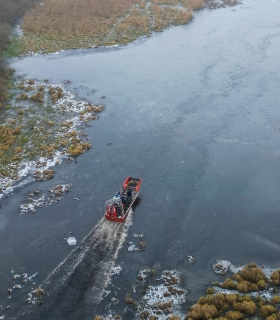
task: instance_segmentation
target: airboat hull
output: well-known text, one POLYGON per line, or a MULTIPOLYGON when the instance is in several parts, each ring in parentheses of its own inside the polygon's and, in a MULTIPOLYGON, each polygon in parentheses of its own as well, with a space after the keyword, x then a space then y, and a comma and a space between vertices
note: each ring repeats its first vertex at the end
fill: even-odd
POLYGON ((139 195, 141 183, 142 183, 142 178, 133 178, 128 176, 124 182, 121 189, 123 194, 121 194, 117 193, 112 200, 108 200, 108 205, 105 204, 105 218, 108 220, 118 222, 123 222, 128 214, 139 195), (126 196, 126 200, 124 204, 120 200, 124 194, 125 195, 129 194, 132 196, 126 196), (118 194, 119 194, 120 199, 118 199, 118 194))

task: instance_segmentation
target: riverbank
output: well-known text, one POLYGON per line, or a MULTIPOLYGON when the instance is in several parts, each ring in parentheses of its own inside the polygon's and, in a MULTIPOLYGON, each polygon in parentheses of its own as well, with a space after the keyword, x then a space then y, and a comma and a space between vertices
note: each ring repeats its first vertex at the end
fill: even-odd
POLYGON ((86 1, 84 0, 77 2, 73 0, 69 1, 63 0, 57 1, 49 0, 43 4, 39 4, 32 10, 25 15, 22 24, 22 34, 13 38, 13 41, 9 49, 9 55, 27 55, 37 53, 42 53, 46 54, 68 49, 89 48, 104 46, 124 45, 141 37, 149 37, 154 32, 159 32, 171 26, 181 25, 189 23, 193 18, 193 11, 205 8, 211 9, 215 9, 227 6, 233 6, 241 3, 236 0, 225 0, 221 1, 209 0, 155 0, 151 1, 143 0, 133 0, 127 1, 121 0, 109 2, 102 6, 97 1, 86 1))
MULTIPOLYGON (((133 8, 130 2, 116 2, 113 7, 98 7, 97 3, 79 3, 79 8, 75 11, 75 15, 82 16, 87 27, 83 24, 83 32, 77 32, 80 27, 81 19, 75 19, 77 25, 68 25, 62 22, 61 15, 68 21, 73 21, 71 15, 63 1, 54 3, 50 1, 38 6, 25 15, 22 25, 23 30, 18 27, 11 39, 11 43, 6 52, 7 56, 22 55, 38 52, 48 53, 63 49, 120 44, 131 42, 140 36, 149 35, 155 31, 160 31, 168 26, 187 23, 192 17, 192 10, 198 10, 205 6, 212 9, 237 4, 237 1, 228 0, 222 2, 186 0, 182 2, 175 0, 147 2, 143 1, 133 3, 133 8), (96 28, 87 22, 92 18, 91 11, 97 12, 100 17, 93 20, 97 23, 96 28), (88 37, 98 39, 95 44, 90 41, 88 37), (52 19, 50 19, 50 9, 52 13, 52 19), (61 22, 61 28, 56 24, 61 22), (71 34, 70 30, 74 31, 75 35, 71 34), (58 15, 56 20, 54 12, 58 15), (107 28, 104 24, 105 19, 107 28)), ((86 136, 84 132, 77 133, 72 127, 72 132, 66 132, 66 136, 57 137, 62 127, 69 129, 74 121, 68 119, 70 123, 65 124, 65 106, 62 99, 65 92, 61 86, 50 86, 45 83, 39 83, 34 86, 34 80, 27 80, 17 81, 10 73, 9 90, 5 92, 7 102, 1 113, 1 126, 0 155, 3 165, 0 171, 0 192, 8 189, 30 171, 36 162, 48 163, 47 167, 41 166, 42 172, 55 164, 61 163, 61 156, 70 155, 75 156, 90 148, 90 144, 86 142, 80 142, 82 136, 86 136), (50 106, 59 100, 63 104, 59 107, 54 106, 55 112, 50 106), (38 122, 39 132, 32 132, 36 120, 38 122), (59 114, 60 121, 53 121, 54 113, 59 114), (65 141, 68 136, 73 140, 71 145, 65 141), (44 158, 39 159, 39 157, 49 157, 49 162, 44 158), (17 95, 16 90, 22 90, 17 95), (57 153, 55 159, 52 157, 57 153)), ((88 121, 97 118, 92 112, 101 110, 89 103, 86 108, 80 110, 79 121, 88 121)), ((54 176, 48 172, 43 177, 39 173, 34 176, 43 179, 54 176)))
POLYGON ((1 113, 0 136, 0 159, 1 163, 0 174, 0 197, 12 191, 14 184, 25 176, 30 175, 35 179, 41 181, 50 179, 54 177, 55 171, 49 168, 59 165, 64 160, 70 162, 75 157, 90 149, 91 145, 87 134, 84 129, 93 120, 97 120, 97 114, 104 109, 104 105, 94 105, 86 100, 80 101, 75 100, 75 93, 65 90, 65 86, 71 82, 66 80, 64 84, 49 84, 49 79, 42 82, 35 80, 13 79, 13 87, 10 89, 12 98, 9 101, 9 103, 1 113))

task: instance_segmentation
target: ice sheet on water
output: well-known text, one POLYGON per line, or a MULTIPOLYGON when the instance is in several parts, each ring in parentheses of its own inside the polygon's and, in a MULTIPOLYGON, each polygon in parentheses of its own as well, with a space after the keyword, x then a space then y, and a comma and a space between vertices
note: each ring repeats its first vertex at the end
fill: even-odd
POLYGON ((132 243, 128 248, 128 251, 131 252, 135 251, 139 251, 139 247, 138 249, 135 244, 132 243))
POLYGON ((117 267, 113 267, 112 270, 112 275, 119 275, 122 270, 123 270, 121 266, 115 266, 117 267))
POLYGON ((72 246, 76 245, 77 242, 75 237, 70 237, 66 239, 68 244, 68 245, 72 246))

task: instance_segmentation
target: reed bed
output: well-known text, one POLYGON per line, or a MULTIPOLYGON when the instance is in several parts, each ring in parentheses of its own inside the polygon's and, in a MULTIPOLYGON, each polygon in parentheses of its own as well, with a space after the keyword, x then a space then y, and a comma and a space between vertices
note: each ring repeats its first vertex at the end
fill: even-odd
POLYGON ((280 270, 276 270, 271 274, 269 278, 265 276, 264 271, 254 263, 250 263, 222 283, 213 283, 214 288, 207 288, 207 296, 201 296, 198 300, 189 310, 184 320, 206 320, 211 319, 228 320, 255 319, 280 320, 280 313, 279 307, 280 303, 279 288, 280 270), (263 289, 274 293, 270 298, 262 296, 263 289), (218 286, 229 291, 228 293, 218 293, 218 286))
POLYGON ((172 25, 177 25, 186 24, 193 18, 193 10, 203 9, 204 5, 204 0, 155 0, 151 1, 143 0, 110 0, 106 1, 94 0, 46 0, 43 5, 39 3, 24 16, 24 20, 22 26, 24 32, 24 36, 21 40, 22 44, 21 48, 25 54, 29 52, 42 52, 47 53, 63 49, 76 48, 87 48, 105 45, 125 44, 134 40, 141 36, 149 36, 153 32, 158 32, 172 25))

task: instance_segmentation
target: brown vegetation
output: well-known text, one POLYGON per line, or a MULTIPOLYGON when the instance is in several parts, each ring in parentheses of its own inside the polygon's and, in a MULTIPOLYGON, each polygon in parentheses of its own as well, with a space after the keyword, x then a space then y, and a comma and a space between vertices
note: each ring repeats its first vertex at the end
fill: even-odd
MULTIPOLYGON (((25 13, 26 9, 27 9, 33 4, 35 0, 23 0, 19 1, 15 0, 0 0, 0 52, 5 49, 6 49, 9 43, 9 36, 11 27, 15 22, 18 17, 25 13)), ((5 100, 8 98, 6 87, 7 78, 9 77, 10 72, 7 68, 5 64, 0 59, 0 108, 5 100)))
POLYGON ((130 294, 127 294, 125 298, 125 302, 128 304, 131 304, 132 306, 136 306, 137 302, 136 304, 136 301, 131 298, 130 294))
POLYGON ((280 304, 280 296, 276 295, 278 296, 274 296, 272 299, 272 303, 275 304, 280 304))
POLYGON ((212 318, 214 318, 218 316, 218 312, 215 306, 214 305, 206 304, 200 305, 202 304, 195 304, 195 305, 191 307, 190 311, 188 313, 188 319, 201 320, 206 320, 212 318))
POLYGON ((216 292, 215 289, 211 288, 209 288, 206 290, 206 294, 214 294, 216 292))
POLYGON ((194 320, 196 319, 207 320, 212 318, 237 320, 254 316, 255 314, 259 313, 260 316, 265 317, 272 315, 277 309, 272 305, 267 303, 265 304, 264 300, 260 297, 251 297, 248 295, 243 296, 238 294, 225 294, 219 293, 219 294, 200 297, 197 303, 191 307, 185 319, 188 320, 194 320))
MULTIPOLYGON (((233 293, 229 294, 224 294, 220 293, 216 294, 214 288, 209 288, 206 293, 212 293, 201 297, 199 299, 189 310, 186 316, 185 320, 207 319, 234 320, 248 319, 257 315, 268 320, 280 320, 280 312, 276 311, 280 302, 280 296, 276 295, 270 300, 264 299, 260 296, 252 295, 254 296, 233 293)), ((255 263, 250 263, 235 274, 231 278, 227 278, 222 284, 216 282, 212 284, 216 287, 219 286, 225 289, 233 290, 237 290, 243 293, 249 292, 260 291, 280 284, 280 270, 276 270, 271 274, 270 279, 267 279, 262 269, 258 267, 255 263)))
POLYGON ((229 6, 234 6, 241 3, 240 1, 236 0, 224 0, 220 1, 214 0, 205 0, 205 6, 210 9, 214 9, 223 8, 229 6))
POLYGON ((262 270, 263 269, 258 268, 256 264, 254 263, 250 263, 250 264, 246 266, 239 272, 238 273, 243 279, 251 282, 256 283, 260 280, 265 280, 266 278, 262 270))
MULTIPOLYGON (((8 150, 13 146, 16 140, 16 139, 22 128, 22 126, 17 126, 13 128, 9 128, 5 126, 0 126, 0 157, 8 150)), ((18 156, 13 160, 20 160, 18 156)), ((19 149, 16 150, 19 151, 19 149)))
POLYGON ((204 7, 204 0, 155 0, 151 2, 144 0, 109 0, 105 1, 93 0, 46 0, 43 6, 39 4, 25 15, 23 24, 24 34, 23 42, 27 50, 46 52, 68 48, 76 48, 83 47, 88 48, 93 46, 118 44, 127 43, 134 40, 141 35, 149 35, 154 31, 160 31, 172 25, 187 24, 192 18, 192 11, 200 9, 204 7))
POLYGON ((82 143, 71 144, 68 149, 68 153, 73 156, 77 156, 81 154, 86 150, 88 150, 91 146, 91 144, 86 142, 82 143))
POLYGON ((44 94, 41 92, 37 92, 37 93, 31 96, 30 95, 30 100, 35 101, 42 103, 43 102, 44 94))
POLYGON ((278 310, 273 306, 269 305, 265 305, 261 307, 259 314, 260 316, 265 317, 269 316, 278 310))
POLYGON ((257 309, 256 304, 252 301, 244 301, 242 302, 238 302, 233 304, 233 308, 235 311, 239 311, 245 313, 247 315, 251 316, 255 314, 257 309))
POLYGON ((179 316, 171 315, 168 317, 168 320, 181 320, 181 318, 179 316))
POLYGON ((271 274, 270 279, 272 280, 273 284, 278 286, 279 284, 280 286, 280 270, 276 270, 271 274))
POLYGON ((27 100, 28 99, 28 95, 25 93, 21 93, 17 98, 17 100, 27 100))
POLYGON ((41 181, 48 180, 54 177, 54 170, 50 170, 46 169, 42 171, 38 170, 36 170, 33 175, 36 180, 41 181))
MULTIPOLYGON (((236 290, 243 293, 255 292, 256 291, 263 290, 267 285, 268 280, 265 276, 262 270, 253 263, 246 265, 242 270, 241 270, 232 276, 232 278, 228 278, 221 284, 219 286, 225 289, 236 290)), ((275 276, 276 280, 277 276, 275 276)))
POLYGON ((237 311, 228 311, 225 316, 226 316, 226 319, 233 320, 239 320, 244 318, 244 316, 241 312, 237 311))

